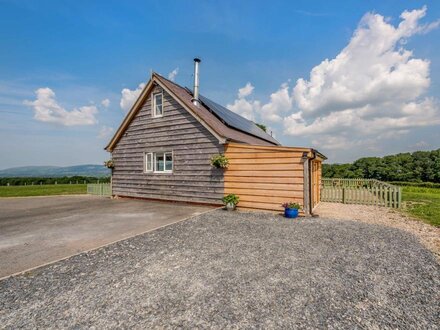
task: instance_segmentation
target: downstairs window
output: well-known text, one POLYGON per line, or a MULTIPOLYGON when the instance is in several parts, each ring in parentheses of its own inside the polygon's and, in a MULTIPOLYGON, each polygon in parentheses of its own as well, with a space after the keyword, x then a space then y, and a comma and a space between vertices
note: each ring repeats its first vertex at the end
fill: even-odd
POLYGON ((173 169, 173 152, 157 152, 153 153, 147 152, 149 153, 145 153, 145 172, 166 173, 172 173, 173 169))

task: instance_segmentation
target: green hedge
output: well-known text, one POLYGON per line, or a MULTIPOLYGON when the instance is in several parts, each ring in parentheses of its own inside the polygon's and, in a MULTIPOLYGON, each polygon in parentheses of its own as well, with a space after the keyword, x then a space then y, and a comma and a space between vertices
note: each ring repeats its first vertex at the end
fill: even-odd
POLYGON ((419 187, 426 188, 435 188, 440 189, 440 183, 424 182, 407 182, 393 181, 388 182, 388 183, 399 186, 419 187))
POLYGON ((74 176, 70 177, 64 176, 66 177, 57 177, 53 178, 47 177, 10 177, 0 178, 0 186, 7 186, 8 184, 11 186, 33 185, 37 185, 44 184, 42 185, 53 184, 71 184, 97 183, 99 179, 100 183, 110 183, 110 177, 98 177, 78 176, 74 176))

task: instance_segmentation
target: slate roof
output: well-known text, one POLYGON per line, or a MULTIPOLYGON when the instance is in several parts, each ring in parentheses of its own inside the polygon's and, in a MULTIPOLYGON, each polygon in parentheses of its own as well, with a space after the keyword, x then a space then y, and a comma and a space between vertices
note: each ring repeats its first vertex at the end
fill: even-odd
POLYGON ((202 123, 207 126, 226 142, 238 142, 252 145, 273 146, 278 146, 281 144, 271 136, 259 128, 252 122, 216 103, 203 96, 200 97, 201 103, 198 107, 192 103, 193 96, 191 91, 167 79, 154 72, 151 79, 144 89, 130 111, 105 149, 111 152, 139 110, 142 106, 142 102, 150 92, 155 83, 159 85, 163 88, 173 97, 179 101, 185 107, 202 123))
MULTIPOLYGON (((191 108, 197 113, 203 112, 206 110, 220 120, 223 125, 229 128, 262 140, 269 142, 269 145, 280 145, 280 143, 270 135, 262 130, 253 122, 235 113, 223 106, 199 94, 199 99, 201 102, 201 106, 197 107, 191 101, 193 97, 193 93, 189 88, 185 88, 157 74, 155 74, 158 78, 168 86, 173 85, 174 89, 179 90, 178 95, 186 94, 185 99, 189 99, 191 108)), ((223 132, 224 135, 218 133, 226 138, 239 142, 247 142, 245 141, 240 141, 238 136, 235 133, 228 137, 228 132, 223 132)))

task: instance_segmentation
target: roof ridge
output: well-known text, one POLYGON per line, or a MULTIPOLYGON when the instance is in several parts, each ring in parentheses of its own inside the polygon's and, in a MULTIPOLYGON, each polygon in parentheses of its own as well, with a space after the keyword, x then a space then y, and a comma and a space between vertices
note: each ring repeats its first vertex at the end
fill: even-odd
POLYGON ((185 89, 184 87, 171 80, 167 78, 166 78, 160 74, 156 72, 153 71, 153 75, 155 75, 162 79, 166 80, 166 81, 175 85, 178 87, 185 89))
MULTIPOLYGON (((254 121, 248 119, 236 113, 229 109, 225 106, 204 96, 205 95, 199 94, 199 99, 201 107, 213 115, 225 125, 230 128, 241 132, 244 134, 266 141, 270 143, 279 145, 279 142, 271 135, 258 127, 258 131, 253 130, 256 126, 254 121), (232 119, 230 118, 229 120, 219 113, 218 108, 223 108, 221 111, 230 113, 229 117, 234 116, 239 118, 232 119), (254 128, 250 129, 246 128, 237 124, 241 121, 250 123, 244 125, 250 125, 254 128)), ((156 77, 159 81, 170 84, 176 88, 179 88, 182 92, 187 93, 188 96, 193 97, 193 92, 190 88, 182 86, 164 77, 158 73, 153 72, 153 77, 156 77)))

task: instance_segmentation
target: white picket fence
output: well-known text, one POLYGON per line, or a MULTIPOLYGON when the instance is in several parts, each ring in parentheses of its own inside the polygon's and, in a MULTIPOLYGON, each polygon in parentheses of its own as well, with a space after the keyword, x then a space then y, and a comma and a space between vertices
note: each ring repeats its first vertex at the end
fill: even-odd
POLYGON ((328 202, 336 202, 350 204, 374 205, 395 208, 401 208, 402 193, 401 188, 375 179, 335 179, 323 178, 322 182, 321 201, 328 202))
POLYGON ((87 187, 87 194, 95 195, 100 196, 112 196, 112 192, 111 185, 110 183, 101 183, 97 184, 88 184, 87 187))

